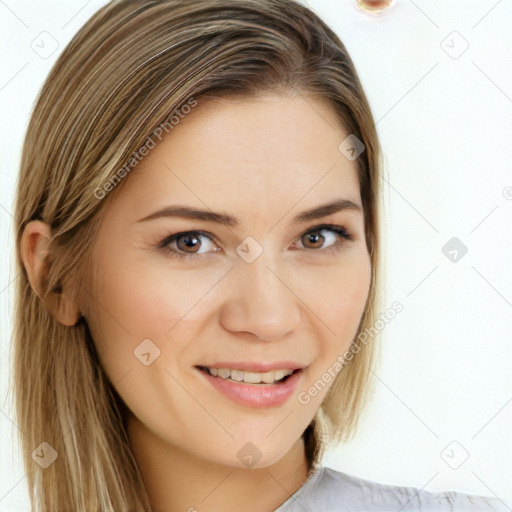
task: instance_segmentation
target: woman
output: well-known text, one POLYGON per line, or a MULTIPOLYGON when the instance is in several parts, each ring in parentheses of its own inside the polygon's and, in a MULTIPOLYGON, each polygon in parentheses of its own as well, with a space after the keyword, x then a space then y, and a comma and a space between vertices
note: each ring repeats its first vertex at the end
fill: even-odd
POLYGON ((379 269, 380 151, 371 111, 350 58, 338 37, 309 9, 290 0, 212 0, 118 1, 101 8, 73 39, 54 66, 40 94, 25 140, 16 204, 17 263, 19 272, 14 340, 14 381, 18 421, 33 510, 202 511, 502 510, 502 501, 447 492, 435 494, 410 487, 384 486, 322 467, 324 450, 352 436, 369 395, 369 372, 377 358, 374 342, 358 336, 378 318, 381 282, 379 269))

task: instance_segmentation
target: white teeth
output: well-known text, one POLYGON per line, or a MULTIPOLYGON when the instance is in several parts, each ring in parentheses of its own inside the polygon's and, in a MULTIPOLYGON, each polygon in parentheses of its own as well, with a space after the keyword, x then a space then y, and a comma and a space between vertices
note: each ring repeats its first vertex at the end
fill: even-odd
POLYGON ((224 368, 206 368, 211 375, 225 379, 231 378, 229 379, 239 382, 244 382, 254 384, 264 383, 268 384, 272 384, 280 380, 284 377, 292 374, 294 370, 284 369, 275 370, 263 373, 246 371, 224 368))
POLYGON ((243 375, 243 378, 244 382, 249 383, 257 384, 261 383, 262 379, 262 374, 253 372, 245 371, 243 375))
POLYGON ((275 370, 274 373, 274 378, 275 380, 279 380, 283 378, 284 376, 288 375, 293 372, 286 370, 275 370))
POLYGON ((274 382, 274 372, 272 371, 264 373, 261 374, 261 381, 265 383, 269 383, 270 384, 274 382))
POLYGON ((222 369, 218 369, 218 376, 225 379, 230 377, 231 372, 230 371, 229 369, 223 368, 222 369))
POLYGON ((231 370, 231 376, 230 374, 231 379, 236 381, 240 381, 244 380, 244 372, 237 370, 231 370))

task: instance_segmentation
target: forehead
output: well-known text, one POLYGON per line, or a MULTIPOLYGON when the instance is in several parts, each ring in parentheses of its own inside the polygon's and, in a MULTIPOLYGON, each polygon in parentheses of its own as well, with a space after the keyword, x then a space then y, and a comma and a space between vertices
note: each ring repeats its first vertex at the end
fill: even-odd
POLYGON ((332 107, 326 100, 310 95, 282 96, 268 95, 251 98, 216 99, 201 103, 182 119, 149 153, 127 177, 119 198, 121 202, 130 202, 131 216, 139 218, 152 209, 177 201, 217 209, 227 210, 227 204, 242 217, 244 211, 254 217, 255 212, 265 210, 274 217, 281 210, 304 198, 302 204, 304 208, 321 200, 343 196, 354 201, 360 199, 356 163, 347 159, 337 148, 348 135, 332 107))

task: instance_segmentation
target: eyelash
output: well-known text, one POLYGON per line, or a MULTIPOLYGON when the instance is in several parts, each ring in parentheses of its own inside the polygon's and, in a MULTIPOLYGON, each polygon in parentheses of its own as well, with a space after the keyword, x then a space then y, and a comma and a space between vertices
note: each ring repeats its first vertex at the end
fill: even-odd
MULTIPOLYGON (((183 235, 188 235, 192 234, 205 236, 213 241, 215 241, 213 237, 209 234, 200 230, 192 230, 177 233, 167 237, 158 244, 158 247, 171 257, 183 260, 192 260, 200 261, 205 258, 205 254, 189 254, 183 253, 169 247, 169 244, 178 238, 183 235)), ((339 235, 343 239, 324 249, 309 249, 315 251, 321 251, 329 253, 337 253, 345 243, 354 240, 354 238, 350 232, 343 226, 328 224, 322 224, 309 229, 302 234, 299 238, 301 238, 307 234, 325 230, 329 230, 339 235)))

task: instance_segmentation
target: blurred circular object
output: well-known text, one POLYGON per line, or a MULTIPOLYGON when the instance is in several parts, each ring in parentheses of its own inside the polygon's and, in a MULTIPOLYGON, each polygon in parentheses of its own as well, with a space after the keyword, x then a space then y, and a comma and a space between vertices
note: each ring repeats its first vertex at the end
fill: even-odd
POLYGON ((356 0, 358 6, 362 9, 369 12, 378 13, 390 8, 393 3, 393 0, 356 0))

